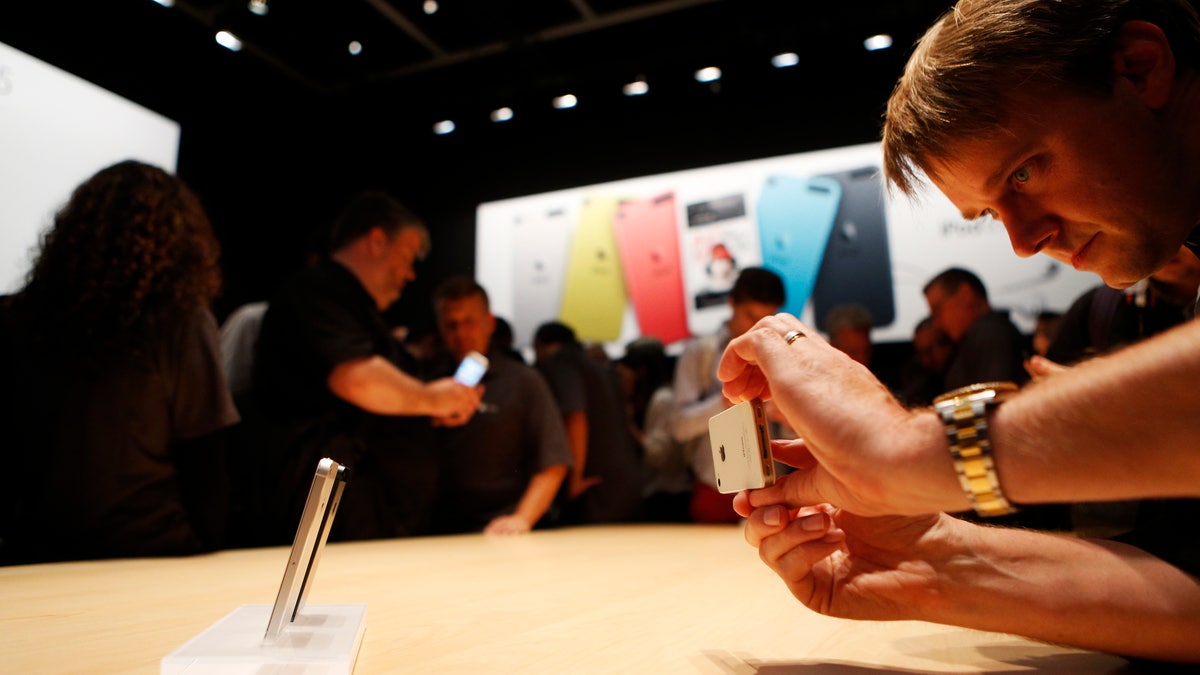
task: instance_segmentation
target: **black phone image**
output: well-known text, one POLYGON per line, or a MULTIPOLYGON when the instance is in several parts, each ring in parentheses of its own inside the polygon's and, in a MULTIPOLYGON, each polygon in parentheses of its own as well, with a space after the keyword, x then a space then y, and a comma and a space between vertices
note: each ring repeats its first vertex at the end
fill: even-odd
POLYGON ((895 320, 895 303, 885 211, 886 202, 878 166, 870 166, 826 175, 841 184, 841 199, 813 290, 814 319, 820 327, 827 313, 836 306, 846 304, 860 304, 869 309, 875 327, 888 325, 895 320))

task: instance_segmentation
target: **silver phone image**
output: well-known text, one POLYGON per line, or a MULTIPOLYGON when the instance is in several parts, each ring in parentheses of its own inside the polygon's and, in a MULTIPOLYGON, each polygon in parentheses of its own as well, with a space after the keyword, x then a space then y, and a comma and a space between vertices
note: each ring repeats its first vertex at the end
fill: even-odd
POLYGON ((771 452, 768 425, 761 400, 755 399, 737 404, 710 418, 709 427, 711 446, 719 492, 728 494, 747 489, 763 488, 775 484, 774 458, 771 452))
POLYGON ((463 359, 460 363, 453 377, 453 379, 461 384, 468 386, 477 386, 488 369, 489 364, 489 360, 483 355, 476 351, 470 351, 463 359))

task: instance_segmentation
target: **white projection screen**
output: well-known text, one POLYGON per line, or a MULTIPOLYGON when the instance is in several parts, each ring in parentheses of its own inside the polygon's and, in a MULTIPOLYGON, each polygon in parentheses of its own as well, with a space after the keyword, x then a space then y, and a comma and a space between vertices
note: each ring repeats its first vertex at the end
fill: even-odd
POLYGON ((53 214, 66 202, 75 186, 100 169, 124 159, 137 159, 175 173, 180 139, 180 124, 0 42, 0 295, 19 290, 23 285, 40 237, 52 222, 53 214))
POLYGON ((1014 254, 1002 225, 990 219, 968 221, 932 186, 918 200, 887 193, 880 177, 882 153, 878 142, 631 179, 481 204, 476 215, 476 271, 491 298, 493 311, 513 324, 517 345, 528 348, 536 325, 555 318, 572 326, 583 341, 603 343, 611 354, 619 354, 630 340, 647 333, 677 347, 686 336, 712 333, 730 315, 724 293, 739 268, 761 264, 784 276, 790 303, 784 308, 814 326, 836 304, 861 303, 873 313, 875 342, 910 341, 915 324, 928 313, 922 290, 927 280, 953 265, 973 270, 985 282, 993 307, 1007 309, 1016 325, 1029 334, 1040 311, 1065 311, 1078 295, 1101 282, 1098 276, 1080 272, 1044 256, 1021 259, 1014 254))

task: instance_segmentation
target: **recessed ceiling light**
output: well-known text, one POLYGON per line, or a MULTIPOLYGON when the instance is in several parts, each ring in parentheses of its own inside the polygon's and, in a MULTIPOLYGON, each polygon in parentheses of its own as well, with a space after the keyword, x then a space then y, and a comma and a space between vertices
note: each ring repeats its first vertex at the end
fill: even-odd
POLYGON ((893 43, 892 36, 885 34, 878 34, 864 40, 863 45, 866 50, 871 51, 883 50, 891 47, 893 43))
POLYGON ((799 63, 799 56, 793 52, 787 52, 778 54, 772 57, 771 62, 774 67, 779 68, 785 68, 794 66, 799 63))
POLYGON ((174 0, 152 0, 163 7, 169 7, 167 8, 173 7, 175 3, 174 0))
POLYGON ((568 94, 556 97, 555 97, 552 102, 553 107, 557 109, 566 109, 575 107, 577 104, 577 98, 572 94, 568 94))
POLYGON ((494 122, 502 122, 511 120, 513 117, 513 110, 509 107, 502 107, 492 111, 490 114, 490 119, 494 122))
POLYGON ((229 31, 222 30, 216 33, 215 38, 216 42, 222 46, 232 51, 236 52, 242 50, 242 41, 229 31))
POLYGON ((268 0, 249 0, 248 5, 249 11, 260 16, 264 16, 268 14, 269 10, 269 5, 268 0))
POLYGON ((450 120, 443 120, 433 124, 433 132, 438 135, 445 135, 454 131, 456 127, 455 123, 450 120))
POLYGON ((648 83, 643 79, 639 79, 628 83, 623 86, 623 92, 625 96, 640 96, 646 94, 648 91, 648 83))
POLYGON ((349 43, 348 47, 348 51, 350 55, 356 56, 361 54, 363 50, 362 44, 358 40, 354 40, 349 43))
POLYGON ((711 82, 719 80, 722 76, 721 69, 717 67, 706 67, 696 71, 694 75, 695 79, 699 82, 711 82))
POLYGON ((426 0, 423 4, 423 10, 427 15, 431 15, 435 13, 439 10, 439 3, 435 0, 426 0))

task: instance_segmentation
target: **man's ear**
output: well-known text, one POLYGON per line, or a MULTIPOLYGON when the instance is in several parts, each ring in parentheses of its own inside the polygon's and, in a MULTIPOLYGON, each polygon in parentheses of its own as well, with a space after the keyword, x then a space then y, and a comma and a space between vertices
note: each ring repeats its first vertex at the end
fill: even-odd
POLYGON ((368 251, 375 257, 387 249, 390 240, 387 234, 380 225, 370 229, 367 234, 368 251))
POLYGON ((1166 105, 1173 87, 1176 73, 1176 65, 1173 53, 1166 36, 1159 26, 1145 21, 1128 21, 1118 31, 1115 50, 1112 57, 1114 76, 1129 83, 1147 107, 1157 110, 1166 105))

